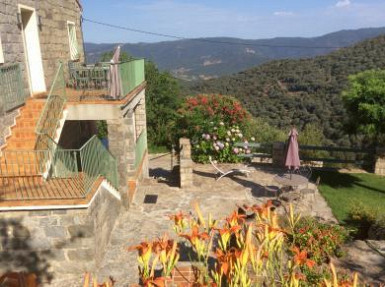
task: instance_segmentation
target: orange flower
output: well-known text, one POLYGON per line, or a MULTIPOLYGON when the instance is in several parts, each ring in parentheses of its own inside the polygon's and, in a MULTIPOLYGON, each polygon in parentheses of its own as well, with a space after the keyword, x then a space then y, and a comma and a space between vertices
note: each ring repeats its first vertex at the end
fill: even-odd
POLYGON ((185 234, 180 234, 180 236, 189 240, 192 245, 195 245, 196 241, 196 240, 201 239, 206 240, 210 238, 210 237, 207 232, 205 232, 199 233, 199 229, 197 226, 193 226, 191 230, 191 235, 189 234, 183 233, 185 234))
POLYGON ((233 213, 228 217, 226 219, 227 222, 230 226, 231 227, 242 224, 246 221, 245 220, 246 215, 237 214, 239 213, 237 211, 233 211, 233 213))
POLYGON ((292 250, 294 253, 295 254, 294 259, 295 264, 300 265, 304 265, 306 264, 309 268, 313 268, 314 264, 315 266, 315 261, 308 259, 307 254, 307 253, 305 250, 301 251, 300 250, 298 247, 294 247, 292 250))
POLYGON ((140 245, 132 246, 127 249, 129 251, 137 250, 139 252, 139 256, 144 256, 142 255, 149 253, 147 252, 151 252, 152 248, 152 243, 146 242, 141 242, 140 245))

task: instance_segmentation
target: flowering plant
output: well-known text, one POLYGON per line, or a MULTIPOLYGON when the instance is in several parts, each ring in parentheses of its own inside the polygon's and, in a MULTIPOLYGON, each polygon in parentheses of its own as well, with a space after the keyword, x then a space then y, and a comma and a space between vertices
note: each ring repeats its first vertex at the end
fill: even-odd
POLYGON ((238 154, 248 154, 251 152, 248 146, 248 143, 238 125, 227 126, 222 121, 217 124, 213 122, 210 123, 205 132, 201 133, 199 138, 196 138, 193 144, 193 160, 200 162, 208 162, 209 156, 220 162, 239 162, 241 159, 238 154), (238 142, 242 142, 245 144, 240 147, 234 144, 238 142))

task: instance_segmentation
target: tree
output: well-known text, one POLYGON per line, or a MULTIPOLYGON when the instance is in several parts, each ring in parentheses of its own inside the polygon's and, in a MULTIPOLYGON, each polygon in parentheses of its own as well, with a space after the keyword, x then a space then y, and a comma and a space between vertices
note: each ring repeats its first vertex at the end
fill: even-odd
MULTIPOLYGON (((99 59, 100 62, 110 62, 114 54, 114 51, 110 51, 102 54, 101 55, 99 59)), ((124 62, 128 61, 134 58, 127 53, 128 52, 122 51, 121 51, 119 59, 119 61, 124 62)))
POLYGON ((148 139, 150 146, 171 146, 172 138, 171 132, 173 124, 176 118, 176 113, 180 105, 179 88, 178 82, 167 72, 160 72, 154 63, 147 61, 145 64, 145 72, 147 84, 146 89, 146 107, 147 119, 148 139))
POLYGON ((384 139, 385 131, 385 70, 369 70, 349 77, 349 87, 343 94, 343 99, 349 115, 349 126, 353 132, 361 132, 373 140, 377 144, 384 139))

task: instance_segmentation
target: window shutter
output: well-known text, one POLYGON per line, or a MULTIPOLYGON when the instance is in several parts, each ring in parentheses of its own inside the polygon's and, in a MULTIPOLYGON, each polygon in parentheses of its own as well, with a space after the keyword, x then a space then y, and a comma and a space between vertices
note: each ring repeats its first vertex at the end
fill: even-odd
POLYGON ((78 44, 76 34, 76 28, 74 24, 72 23, 68 23, 69 42, 70 48, 70 54, 71 60, 78 60, 79 58, 78 44))

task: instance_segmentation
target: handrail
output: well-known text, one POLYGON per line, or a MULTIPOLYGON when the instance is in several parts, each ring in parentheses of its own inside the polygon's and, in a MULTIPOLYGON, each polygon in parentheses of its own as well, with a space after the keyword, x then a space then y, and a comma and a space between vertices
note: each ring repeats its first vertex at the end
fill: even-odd
POLYGON ((51 138, 55 138, 55 133, 59 125, 64 108, 65 104, 67 100, 66 95, 64 76, 63 66, 60 61, 59 67, 57 71, 52 85, 50 89, 46 103, 38 121, 36 128, 36 133, 39 135, 48 134, 51 138))

